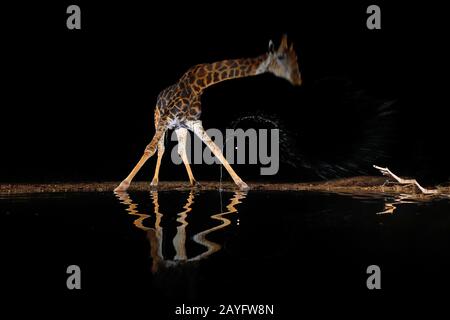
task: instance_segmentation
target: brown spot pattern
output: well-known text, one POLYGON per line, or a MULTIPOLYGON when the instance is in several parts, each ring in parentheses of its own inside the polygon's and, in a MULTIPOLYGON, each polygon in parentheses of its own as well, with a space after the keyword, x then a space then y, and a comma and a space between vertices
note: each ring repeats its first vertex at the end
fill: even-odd
POLYGON ((163 90, 158 96, 157 107, 155 113, 155 125, 160 130, 160 126, 165 126, 172 120, 178 119, 180 122, 188 120, 199 120, 201 113, 201 107, 200 98, 204 89, 218 82, 229 79, 254 75, 256 69, 262 61, 266 59, 268 55, 263 55, 254 59, 235 59, 199 65, 193 67, 184 74, 177 83, 163 90))

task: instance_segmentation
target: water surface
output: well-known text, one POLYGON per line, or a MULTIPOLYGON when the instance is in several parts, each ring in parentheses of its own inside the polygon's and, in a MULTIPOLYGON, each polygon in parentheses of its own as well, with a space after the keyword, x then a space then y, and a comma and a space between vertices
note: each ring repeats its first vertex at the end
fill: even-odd
POLYGON ((120 194, 106 193, 70 193, 5 196, 1 197, 2 287, 11 299, 30 296, 37 301, 62 301, 69 304, 76 299, 78 306, 113 299, 124 304, 110 304, 108 308, 113 309, 133 303, 152 310, 159 320, 173 316, 174 307, 182 303, 194 305, 245 304, 274 304, 277 316, 289 319, 288 314, 314 310, 317 315, 334 307, 337 314, 350 304, 365 306, 381 305, 400 308, 398 297, 414 299, 436 296, 450 284, 450 203, 448 199, 437 198, 421 201, 406 195, 388 196, 344 195, 308 192, 274 192, 254 191, 248 192, 188 191, 133 192, 120 194), (79 265, 82 271, 82 290, 75 292, 66 289, 66 267, 73 264, 79 265), (382 290, 375 292, 366 288, 366 268, 373 264, 379 265, 382 272, 382 290))

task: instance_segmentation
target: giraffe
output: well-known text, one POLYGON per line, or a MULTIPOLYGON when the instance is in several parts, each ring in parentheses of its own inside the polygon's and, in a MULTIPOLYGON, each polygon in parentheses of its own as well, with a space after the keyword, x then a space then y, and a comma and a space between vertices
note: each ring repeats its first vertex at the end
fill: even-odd
POLYGON ((194 186, 197 182, 194 177, 187 158, 186 149, 187 130, 191 131, 203 141, 224 166, 237 186, 243 190, 247 190, 248 186, 236 173, 225 158, 220 148, 213 142, 204 129, 200 120, 201 112, 201 97, 204 90, 212 85, 223 81, 237 78, 253 76, 268 72, 285 79, 295 86, 300 86, 302 81, 293 44, 288 46, 287 36, 283 35, 279 48, 275 49, 273 42, 269 41, 268 52, 254 58, 232 59, 211 63, 195 65, 185 72, 179 80, 159 93, 154 115, 155 133, 151 141, 146 147, 143 154, 138 162, 129 174, 114 191, 126 191, 129 187, 132 180, 147 160, 158 151, 155 171, 151 185, 156 186, 159 181, 159 173, 161 162, 164 152, 164 138, 168 129, 174 129, 178 140, 178 152, 183 162, 189 177, 190 184, 194 186))

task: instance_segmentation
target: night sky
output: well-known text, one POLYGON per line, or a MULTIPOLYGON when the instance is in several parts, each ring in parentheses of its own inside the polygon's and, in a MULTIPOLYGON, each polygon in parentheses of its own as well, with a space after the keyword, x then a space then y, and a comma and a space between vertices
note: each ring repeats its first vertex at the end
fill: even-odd
MULTIPOLYGON (((366 29, 366 7, 373 2, 347 3, 321 2, 315 5, 297 3, 295 7, 287 3, 275 2, 270 5, 233 3, 195 5, 170 3, 162 7, 140 3, 100 1, 57 1, 53 4, 18 4, 3 6, 2 37, 2 150, 0 182, 98 181, 123 179, 138 159, 154 133, 153 112, 158 92, 175 82, 191 65, 231 58, 251 57, 266 53, 268 41, 272 38, 277 46, 283 32, 295 43, 304 85, 298 88, 270 74, 224 82, 208 89, 203 96, 203 123, 205 128, 229 128, 231 123, 242 115, 257 114, 276 120, 288 139, 293 156, 282 155, 283 161, 278 176, 260 177, 258 167, 247 165, 235 165, 236 171, 245 180, 304 181, 364 174, 378 174, 370 165, 387 166, 400 175, 414 176, 427 183, 443 183, 449 180, 448 129, 448 35, 444 10, 440 8, 378 2, 382 12, 382 30, 366 29), (81 5, 82 30, 66 29, 66 7, 71 4, 81 5)), ((159 180, 188 180, 184 167, 174 165, 166 153, 159 180)), ((194 165, 193 170, 197 180, 218 180, 220 166, 194 165)), ((136 178, 151 181, 155 162, 152 158, 136 178)), ((265 127, 260 123, 247 123, 244 127, 265 127)))

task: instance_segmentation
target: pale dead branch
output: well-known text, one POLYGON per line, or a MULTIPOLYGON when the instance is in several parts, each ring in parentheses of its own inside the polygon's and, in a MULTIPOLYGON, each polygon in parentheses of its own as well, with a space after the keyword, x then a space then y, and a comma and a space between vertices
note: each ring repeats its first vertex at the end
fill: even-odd
POLYGON ((440 190, 434 189, 427 189, 423 187, 418 183, 416 179, 404 179, 399 177, 389 170, 387 167, 385 168, 374 165, 372 166, 377 169, 384 175, 392 178, 396 180, 399 184, 407 185, 411 184, 417 186, 423 194, 438 194, 440 190))

